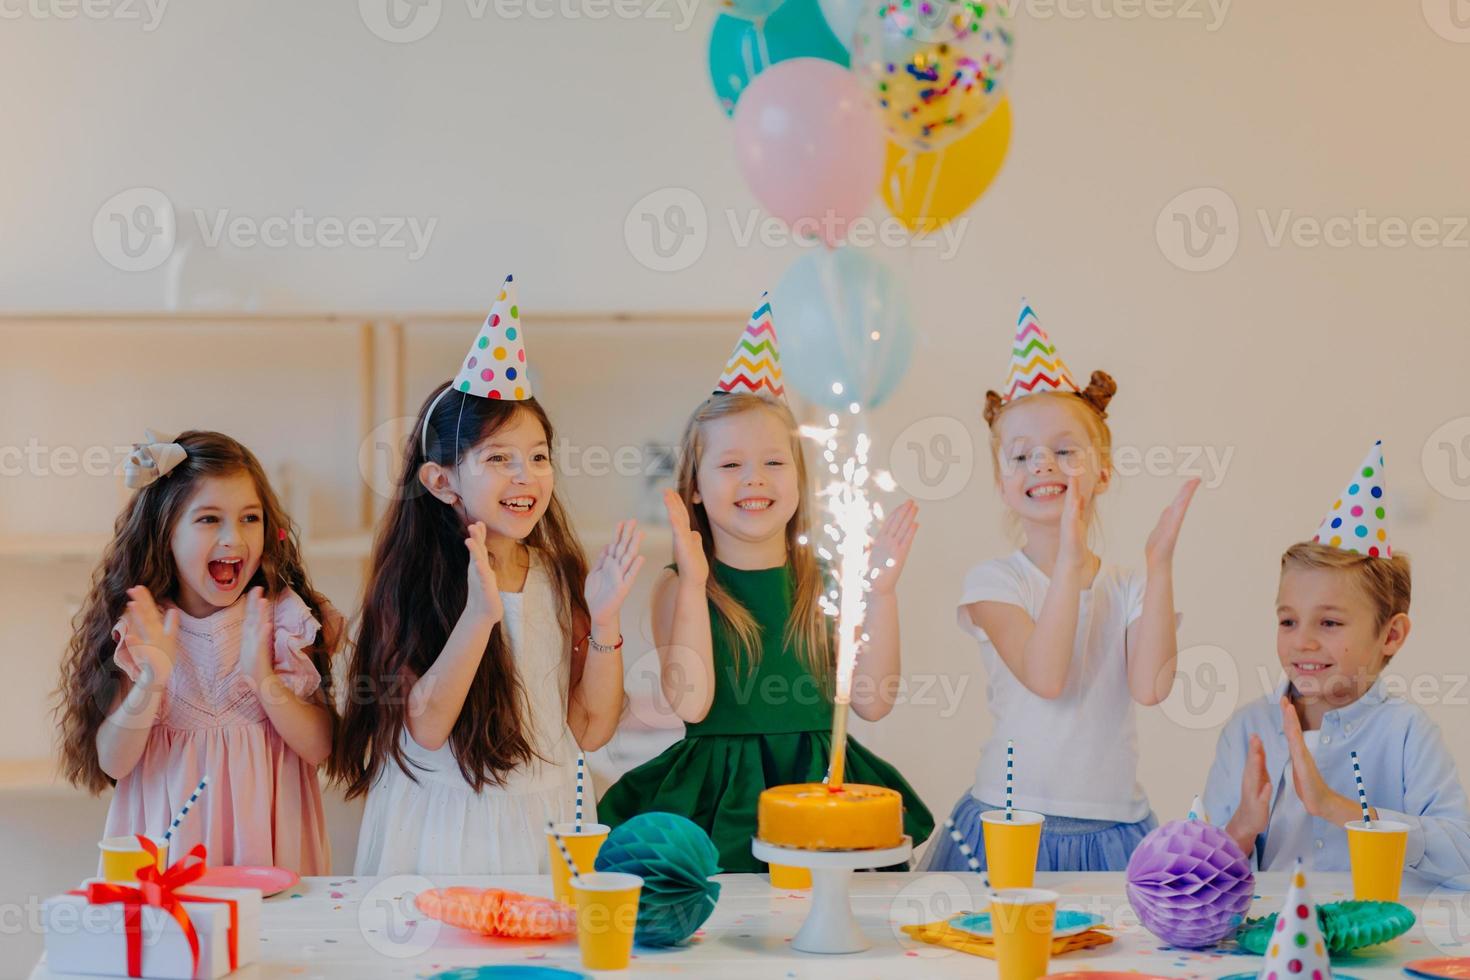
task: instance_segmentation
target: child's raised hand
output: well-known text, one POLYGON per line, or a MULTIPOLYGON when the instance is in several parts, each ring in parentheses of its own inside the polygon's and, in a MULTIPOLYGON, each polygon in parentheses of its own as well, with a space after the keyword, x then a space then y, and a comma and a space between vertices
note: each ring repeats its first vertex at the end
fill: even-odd
POLYGON ((1084 565, 1088 556, 1086 511, 1093 494, 1092 484, 1079 473, 1067 473, 1067 488, 1064 498, 1064 509, 1061 521, 1057 563, 1079 567, 1084 565))
POLYGON ((469 537, 464 541, 470 556, 467 574, 468 593, 465 612, 485 620, 493 627, 503 619, 503 607, 496 576, 490 561, 486 544, 486 525, 477 521, 469 526, 469 537))
POLYGON ((1157 524, 1147 540, 1145 547, 1146 561, 1151 567, 1171 563, 1183 520, 1193 496, 1202 481, 1197 477, 1186 481, 1174 500, 1162 513, 1157 524))
MULTIPOLYGON (((1251 842, 1268 828, 1273 790, 1267 771, 1264 747, 1259 736, 1254 734, 1250 736, 1246 762, 1243 774, 1239 806, 1230 821, 1227 830, 1238 842, 1251 842)), ((1249 854, 1250 848, 1242 843, 1242 850, 1249 854)))
POLYGON ((592 625, 610 630, 616 627, 620 610, 645 559, 638 553, 644 536, 633 519, 618 524, 613 541, 603 549, 589 571, 584 590, 592 625))
POLYGON ((144 685, 162 685, 168 681, 177 658, 178 644, 179 613, 177 609, 171 609, 165 614, 161 614, 149 590, 142 586, 136 586, 126 591, 129 598, 124 614, 127 631, 128 649, 143 671, 138 681, 144 685))
POLYGON ((250 590, 246 598, 246 614, 242 630, 240 653, 240 666, 243 674, 258 687, 273 671, 271 652, 274 628, 270 601, 265 597, 263 589, 258 586, 250 590))
POLYGON ((1283 695, 1281 702, 1284 732, 1290 754, 1293 781, 1296 792, 1306 811, 1310 814, 1338 825, 1361 817, 1361 809, 1357 802, 1333 791, 1323 778, 1306 744, 1298 715, 1288 696, 1283 695))
POLYGON ((917 522, 918 504, 912 500, 908 500, 888 514, 871 544, 869 558, 870 570, 878 573, 871 581, 871 591, 883 594, 893 594, 901 574, 919 526, 917 522))
POLYGON ((689 513, 677 492, 672 489, 665 489, 663 497, 672 532, 673 542, 673 557, 680 581, 702 585, 708 579, 709 567, 699 531, 692 529, 689 513))

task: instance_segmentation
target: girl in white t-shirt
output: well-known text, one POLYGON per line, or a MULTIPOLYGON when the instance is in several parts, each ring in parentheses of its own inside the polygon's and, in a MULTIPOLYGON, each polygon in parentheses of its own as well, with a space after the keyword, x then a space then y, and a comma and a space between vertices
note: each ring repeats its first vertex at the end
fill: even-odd
MULTIPOLYGON (((1004 806, 1008 741, 1015 745, 1014 807, 1045 815, 1037 870, 1078 871, 1123 870, 1134 847, 1156 823, 1136 776, 1138 756, 1133 704, 1155 705, 1170 693, 1177 657, 1171 562, 1180 527, 1199 480, 1189 480, 1163 514, 1145 546, 1147 574, 1103 563, 1086 543, 1096 498, 1111 484, 1111 436, 1105 410, 1117 387, 1110 375, 1096 370, 1085 390, 1078 387, 1029 308, 1022 307, 1005 394, 988 391, 986 408, 997 486, 1024 534, 1024 546, 1009 556, 981 563, 968 572, 958 606, 959 625, 978 640, 989 680, 988 701, 995 725, 978 764, 975 784, 951 813, 957 830, 984 863, 981 813, 1004 806)), ((962 870, 967 860, 949 836, 940 834, 925 861, 929 870, 962 870)))

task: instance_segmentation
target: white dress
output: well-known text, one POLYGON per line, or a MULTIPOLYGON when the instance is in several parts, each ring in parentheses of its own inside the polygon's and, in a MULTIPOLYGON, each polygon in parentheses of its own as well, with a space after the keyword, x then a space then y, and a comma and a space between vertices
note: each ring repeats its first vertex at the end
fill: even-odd
MULTIPOLYGON (((505 784, 474 792, 461 775, 448 743, 433 752, 420 747, 405 730, 400 737, 408 759, 415 764, 416 782, 391 760, 368 793, 353 873, 360 876, 403 874, 544 874, 549 872, 545 827, 547 820, 570 820, 574 818, 577 745, 566 721, 566 694, 569 682, 568 642, 557 620, 558 595, 550 575, 535 552, 522 593, 501 592, 507 637, 525 695, 530 741, 539 758, 509 774, 505 784)), ((584 820, 595 820, 595 798, 589 783, 584 804, 584 820)))

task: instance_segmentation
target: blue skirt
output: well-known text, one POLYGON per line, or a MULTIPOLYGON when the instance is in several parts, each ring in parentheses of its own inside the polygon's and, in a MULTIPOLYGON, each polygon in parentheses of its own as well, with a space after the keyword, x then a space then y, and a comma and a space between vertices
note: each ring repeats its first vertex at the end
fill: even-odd
MULTIPOLYGON (((1037 871, 1124 871, 1132 853, 1146 834, 1158 826, 1156 817, 1151 813, 1144 820, 1129 824, 1046 815, 1040 842, 1037 871)), ((979 801, 967 792, 955 806, 951 815, 957 830, 974 853, 982 868, 987 867, 982 828, 981 813, 1002 808, 979 801)), ((968 871, 966 859, 945 828, 938 827, 922 867, 928 871, 968 871)))

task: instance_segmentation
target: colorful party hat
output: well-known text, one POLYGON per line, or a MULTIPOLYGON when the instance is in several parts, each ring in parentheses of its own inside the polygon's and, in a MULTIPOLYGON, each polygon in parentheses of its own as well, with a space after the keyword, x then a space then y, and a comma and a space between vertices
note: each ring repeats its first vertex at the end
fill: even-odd
POLYGON ((1023 302, 1018 321, 1003 401, 1008 403, 1020 397, 1039 392, 1079 393, 1080 390, 1036 316, 1029 303, 1023 302))
POLYGON ((1210 823, 1209 816, 1205 809, 1202 799, 1199 795, 1195 795, 1190 806, 1187 819, 1192 820, 1197 820, 1206 823, 1210 823))
POLYGON ((1392 550, 1386 520, 1384 464, 1380 440, 1375 442, 1343 492, 1319 525, 1312 541, 1371 557, 1392 557, 1392 550))
POLYGON ((507 276, 500 292, 467 355, 452 386, 456 390, 480 397, 511 400, 527 400, 533 395, 527 371, 526 356, 513 276, 507 276))
POLYGON ((1297 859, 1283 908, 1276 918, 1276 922, 1259 976, 1260 980, 1332 980, 1332 970, 1318 922, 1317 911, 1309 892, 1301 860, 1297 859))
POLYGON ((715 388, 714 394, 746 393, 761 394, 780 400, 784 399, 779 348, 767 294, 763 292, 760 304, 752 314, 715 388))

